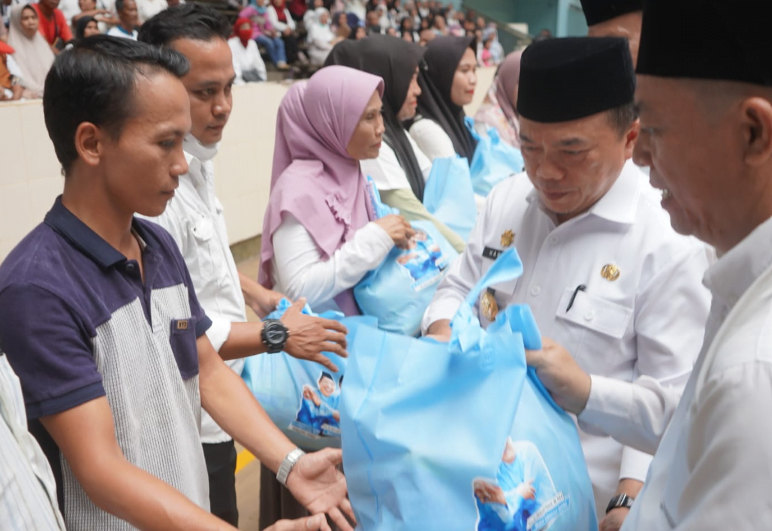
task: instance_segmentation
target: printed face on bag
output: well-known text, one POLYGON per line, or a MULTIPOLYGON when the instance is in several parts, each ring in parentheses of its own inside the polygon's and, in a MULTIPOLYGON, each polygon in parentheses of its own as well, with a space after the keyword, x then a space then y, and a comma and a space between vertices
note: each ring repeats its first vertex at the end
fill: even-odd
POLYGON ((206 147, 221 141, 224 128, 228 121, 232 108, 232 95, 231 91, 235 78, 230 47, 224 39, 218 38, 206 41, 181 38, 172 42, 172 47, 184 55, 190 61, 190 70, 182 79, 190 98, 190 102, 193 136, 206 147))
POLYGON ((326 397, 330 397, 335 392, 336 388, 335 383, 331 377, 323 375, 319 382, 319 388, 322 394, 326 397))
POLYGON ((633 149, 638 136, 638 123, 633 124, 626 134, 621 134, 608 113, 604 112, 585 118, 569 122, 555 123, 539 123, 520 117, 522 151, 526 171, 544 207, 557 215, 560 222, 564 222, 585 212, 601 199, 616 181, 626 161, 632 157, 633 149))
POLYGON ((350 139, 347 146, 347 152, 354 160, 363 160, 374 159, 378 157, 382 144, 383 136, 385 129, 382 113, 382 100, 378 92, 379 91, 375 91, 368 102, 360 118, 359 122, 350 139))

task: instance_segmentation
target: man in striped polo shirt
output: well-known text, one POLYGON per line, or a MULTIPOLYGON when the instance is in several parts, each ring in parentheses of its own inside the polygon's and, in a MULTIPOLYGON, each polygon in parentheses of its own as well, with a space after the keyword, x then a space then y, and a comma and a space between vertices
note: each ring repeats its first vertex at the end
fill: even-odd
MULTIPOLYGON (((44 102, 46 124, 65 175, 64 191, 44 219, 10 254, 0 268, 0 338, 9 362, 21 381, 30 427, 51 464, 67 529, 74 531, 235 529, 209 513, 208 481, 199 432, 202 405, 215 421, 273 470, 279 470, 293 494, 313 512, 330 514, 343 529, 351 529, 340 511, 351 514, 344 479, 335 466, 342 461, 339 450, 300 455, 270 420, 238 376, 225 365, 205 334, 211 323, 199 304, 186 266, 171 236, 157 225, 133 218, 135 213, 159 216, 188 168, 181 143, 191 126, 188 96, 179 78, 187 72, 188 62, 181 54, 122 39, 99 36, 80 41, 70 52, 59 56, 47 78, 44 102)), ((319 516, 307 529, 328 529, 319 516)))

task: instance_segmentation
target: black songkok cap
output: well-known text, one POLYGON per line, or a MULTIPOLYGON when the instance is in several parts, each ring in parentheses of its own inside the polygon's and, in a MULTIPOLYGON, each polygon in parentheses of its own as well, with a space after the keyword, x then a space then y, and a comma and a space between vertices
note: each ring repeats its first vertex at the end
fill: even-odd
POLYGON ((735 81, 767 86, 772 86, 772 33, 769 26, 772 19, 772 0, 645 0, 644 5, 644 14, 637 70, 639 74, 663 77, 735 81))
POLYGON ((616 37, 590 38, 584 37, 552 39, 532 44, 522 54, 517 109, 519 114, 526 119, 543 123, 553 123, 577 120, 633 102, 635 90, 635 73, 627 39, 616 37))
POLYGON ((610 20, 619 16, 633 12, 640 11, 643 9, 643 0, 580 0, 588 26, 590 26, 610 20))

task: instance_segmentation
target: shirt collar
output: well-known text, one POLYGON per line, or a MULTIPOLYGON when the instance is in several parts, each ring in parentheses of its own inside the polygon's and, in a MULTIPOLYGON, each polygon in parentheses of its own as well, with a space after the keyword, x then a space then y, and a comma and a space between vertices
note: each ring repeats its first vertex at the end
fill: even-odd
MULTIPOLYGON (((593 205, 584 215, 591 214, 615 223, 625 224, 629 225, 634 223, 638 201, 641 191, 641 172, 630 159, 625 164, 618 178, 604 196, 593 205)), ((528 202, 538 201, 538 194, 535 188, 528 194, 528 202)), ((546 211, 541 204, 541 209, 546 211)))
MULTIPOLYGON (((124 262, 128 259, 78 218, 64 206, 59 195, 51 209, 45 217, 44 223, 67 240, 70 244, 79 249, 102 268, 107 269, 124 262)), ((135 218, 132 223, 132 229, 140 239, 141 244, 146 244, 143 250, 153 250, 160 246, 158 240, 140 223, 135 218)))
POLYGON ((183 139, 183 150, 197 159, 202 162, 206 162, 212 160, 219 150, 219 143, 207 146, 204 145, 190 133, 183 139))
POLYGON ((725 254, 713 265, 707 270, 703 282, 708 289, 728 307, 732 308, 758 277, 772 265, 772 248, 769 244, 772 239, 772 217, 760 225, 743 240, 725 254))

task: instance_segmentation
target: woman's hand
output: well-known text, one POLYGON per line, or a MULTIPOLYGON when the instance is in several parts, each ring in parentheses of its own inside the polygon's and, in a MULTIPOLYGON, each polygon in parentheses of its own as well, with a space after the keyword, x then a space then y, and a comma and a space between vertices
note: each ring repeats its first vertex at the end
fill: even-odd
POLYGON ((399 215, 389 215, 373 222, 385 230, 396 246, 402 249, 409 249, 409 241, 415 233, 409 222, 399 215))

